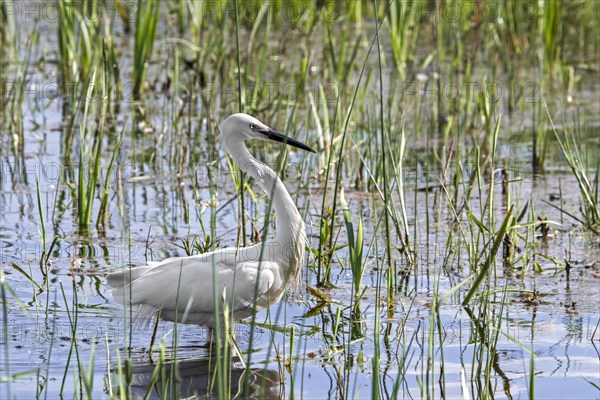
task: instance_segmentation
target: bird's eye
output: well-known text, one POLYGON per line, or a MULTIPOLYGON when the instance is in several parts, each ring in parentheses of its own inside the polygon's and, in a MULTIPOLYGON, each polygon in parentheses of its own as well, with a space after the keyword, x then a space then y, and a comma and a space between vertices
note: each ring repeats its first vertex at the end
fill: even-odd
POLYGON ((258 127, 254 124, 250 124, 249 126, 251 130, 254 130, 258 127))

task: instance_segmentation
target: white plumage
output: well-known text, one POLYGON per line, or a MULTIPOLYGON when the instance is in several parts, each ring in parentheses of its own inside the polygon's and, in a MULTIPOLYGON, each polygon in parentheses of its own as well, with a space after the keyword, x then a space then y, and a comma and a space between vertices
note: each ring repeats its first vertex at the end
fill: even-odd
POLYGON ((310 147, 276 132, 252 116, 240 113, 232 115, 225 120, 221 129, 221 136, 226 150, 241 169, 253 178, 270 197, 275 211, 277 227, 274 239, 245 248, 226 248, 195 256, 170 258, 160 262, 150 262, 146 265, 112 273, 107 276, 107 281, 113 288, 113 297, 118 303, 139 308, 141 313, 150 316, 160 311, 160 318, 165 320, 214 326, 216 311, 222 316, 222 310, 219 304, 224 296, 234 320, 243 319, 279 301, 289 285, 298 283, 306 239, 305 226, 293 201, 282 182, 274 171, 254 158, 248 151, 245 145, 246 139, 257 139, 281 142, 309 151, 314 152, 310 147), (215 294, 219 311, 215 310, 215 294))

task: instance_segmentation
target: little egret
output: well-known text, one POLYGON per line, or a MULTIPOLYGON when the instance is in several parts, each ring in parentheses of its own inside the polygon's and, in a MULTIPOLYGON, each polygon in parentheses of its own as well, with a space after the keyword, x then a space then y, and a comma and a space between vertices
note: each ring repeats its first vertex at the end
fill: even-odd
POLYGON ((234 320, 243 319, 279 301, 289 285, 298 283, 307 239, 303 220, 286 188, 275 172, 252 156, 245 145, 246 139, 257 139, 281 142, 311 152, 316 152, 304 144, 275 131, 250 115, 239 113, 228 117, 222 124, 221 137, 226 150, 240 169, 253 178, 270 198, 275 212, 277 225, 274 239, 251 246, 239 248, 224 248, 208 253, 185 257, 176 257, 112 273, 107 276, 107 281, 113 288, 113 298, 121 304, 138 308, 141 315, 166 320, 214 327, 216 315, 222 322, 223 305, 225 303, 234 320))

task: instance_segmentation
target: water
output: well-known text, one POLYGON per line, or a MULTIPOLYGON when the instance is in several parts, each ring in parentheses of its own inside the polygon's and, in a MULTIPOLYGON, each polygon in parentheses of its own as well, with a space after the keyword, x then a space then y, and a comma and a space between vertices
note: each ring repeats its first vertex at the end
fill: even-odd
MULTIPOLYGON (((24 374, 10 383, 11 394, 17 398, 28 398, 38 385, 46 385, 50 396, 58 395, 65 376, 65 393, 71 393, 78 384, 74 377, 76 363, 70 340, 76 336, 79 358, 88 369, 92 352, 95 356, 94 373, 94 398, 107 395, 108 368, 116 365, 116 351, 123 351, 130 338, 138 369, 151 369, 145 349, 153 329, 128 325, 125 313, 114 303, 102 276, 110 270, 182 253, 181 238, 201 230, 196 222, 183 223, 180 195, 186 196, 189 205, 195 203, 185 183, 183 192, 178 180, 149 175, 142 181, 137 174, 122 183, 123 218, 112 204, 113 221, 122 218, 131 222, 128 228, 117 222, 102 235, 82 238, 65 228, 74 225, 69 206, 52 210, 53 199, 57 194, 56 183, 40 181, 45 213, 58 215, 61 221, 50 231, 62 238, 52 253, 48 287, 38 288, 25 274, 38 283, 43 282, 38 260, 41 255, 34 176, 29 176, 29 184, 16 183, 6 174, 2 190, 2 263, 8 287, 6 307, 7 317, 2 319, 8 340, 3 344, 4 360, 11 374, 24 374), (78 314, 75 336, 67 309, 72 313, 76 303, 78 314)), ((373 336, 377 272, 368 267, 363 282, 369 286, 362 304, 362 323, 354 327, 345 319, 334 336, 337 311, 351 304, 351 273, 335 262, 332 281, 337 288, 326 291, 335 301, 309 317, 305 314, 318 303, 308 293, 258 314, 257 321, 295 330, 293 373, 284 373, 288 386, 279 386, 279 379, 272 380, 274 394, 292 391, 309 398, 338 393, 337 381, 347 373, 352 390, 361 398, 370 396, 372 377, 371 363, 374 346, 381 347, 381 385, 391 390, 399 378, 401 396, 419 397, 419 379, 423 378, 429 339, 435 343, 434 370, 440 366, 440 356, 443 349, 447 397, 462 397, 461 372, 469 375, 475 351, 470 339, 477 323, 451 296, 439 310, 443 336, 431 332, 430 309, 436 284, 442 294, 470 274, 463 259, 436 281, 436 272, 445 256, 443 223, 431 231, 429 245, 419 245, 420 262, 412 275, 407 289, 395 295, 396 307, 391 319, 381 312, 382 329, 391 331, 387 341, 373 336), (350 345, 353 363, 348 366, 344 353, 349 329, 357 329, 364 336, 350 345)), ((598 334, 598 304, 600 271, 598 242, 584 238, 580 232, 568 234, 574 223, 569 221, 549 239, 536 239, 535 245, 559 260, 569 257, 574 265, 568 280, 564 272, 552 270, 552 260, 538 260, 547 271, 538 275, 530 271, 499 271, 498 284, 514 289, 507 295, 491 385, 497 397, 526 395, 529 378, 529 350, 535 353, 536 393, 539 397, 570 396, 575 384, 579 398, 594 396, 597 390, 589 383, 599 381, 598 334)), ((256 369, 280 376, 274 343, 281 358, 289 352, 289 335, 262 327, 254 334, 252 359, 256 369)), ((578 196, 569 174, 557 173, 519 184, 522 198, 549 199, 549 194, 558 192, 558 178, 562 183, 563 203, 576 208, 578 196)), ((207 357, 207 350, 200 346, 208 339, 207 331, 195 326, 179 326, 177 357, 195 366, 207 357)), ((59 160, 42 151, 57 145, 58 135, 48 136, 45 141, 27 144, 32 154, 25 159, 27 172, 59 160)), ((221 245, 234 244, 236 207, 234 201, 217 214, 221 245)), ((424 192, 407 192, 409 215, 424 216, 424 192)), ((249 347, 250 327, 240 324, 236 334, 242 348, 249 347)), ((170 347, 173 325, 165 322, 158 331, 170 347)), ((354 207, 370 201, 359 193, 346 192, 354 207)), ((316 279, 314 270, 305 270, 306 280, 313 287, 316 279)), ((298 204, 318 202, 318 196, 304 195, 298 204)), ((546 208, 549 220, 560 221, 560 213, 546 208)), ((64 192, 66 206, 70 201, 67 188, 59 183, 58 192, 64 192)), ((317 218, 312 216, 308 230, 315 234, 317 218)), ((420 234, 425 236, 424 217, 418 220, 420 234)), ((367 241, 372 236, 373 226, 366 222, 367 241)), ((218 196, 221 202, 233 195, 225 191, 218 196)))
MULTIPOLYGON (((537 236, 517 250, 517 256, 527 254, 527 245, 536 249, 536 259, 521 259, 513 269, 504 269, 499 261, 493 286, 499 290, 487 325, 476 302, 462 308, 458 294, 442 297, 471 274, 467 249, 446 247, 447 237, 461 232, 449 229, 453 216, 439 187, 431 192, 419 190, 436 181, 425 178, 431 164, 430 142, 414 141, 406 165, 407 182, 406 205, 411 230, 416 230, 418 263, 407 271, 408 278, 392 296, 396 306, 387 314, 388 296, 375 290, 381 273, 375 267, 384 247, 382 228, 375 225, 373 209, 382 208, 378 195, 352 189, 353 176, 345 177, 345 193, 355 216, 364 213, 366 245, 375 237, 379 253, 371 251, 363 282, 367 287, 361 306, 360 318, 350 319, 352 277, 347 265, 347 249, 338 251, 332 267, 332 289, 322 290, 335 301, 324 305, 305 291, 257 315, 255 332, 246 324, 237 324, 235 337, 244 352, 251 348, 255 387, 267 387, 265 398, 290 397, 318 398, 340 396, 344 390, 357 398, 370 398, 375 380, 373 361, 376 348, 380 351, 377 380, 382 396, 421 398, 421 384, 435 397, 461 398, 470 390, 479 393, 487 386, 498 397, 527 398, 532 369, 535 374, 535 396, 542 398, 597 398, 600 379, 600 243, 597 237, 582 232, 580 224, 547 203, 577 215, 581 201, 577 184, 554 143, 550 141, 545 175, 530 170, 532 117, 525 112, 509 118, 498 151, 510 172, 512 201, 522 207, 529 201, 540 217, 557 222, 546 237, 537 236), (497 343, 491 353, 476 332, 496 327, 497 343), (491 382, 482 381, 484 374, 476 368, 478 358, 491 359, 491 382), (292 327, 294 335, 290 372, 286 370, 292 327), (444 298, 435 320, 431 319, 435 298, 444 298), (572 267, 568 276, 559 264, 566 259, 572 267), (379 337, 373 332, 376 318, 382 322, 379 337)), ((147 111, 152 125, 145 133, 128 134, 110 180, 109 203, 110 216, 104 230, 91 229, 88 235, 78 233, 72 189, 61 177, 78 172, 76 156, 64 157, 64 122, 59 102, 38 102, 30 98, 23 104, 25 139, 22 152, 11 151, 8 136, 3 134, 0 167, 0 260, 6 283, 0 324, 2 379, 0 393, 30 399, 35 392, 46 392, 50 398, 84 392, 77 370, 92 371, 92 398, 109 397, 109 387, 118 392, 117 357, 123 360, 129 349, 133 362, 133 394, 144 396, 153 368, 146 351, 153 328, 130 323, 127 314, 113 301, 103 276, 112 270, 183 254, 182 239, 199 235, 210 226, 210 209, 214 204, 216 233, 220 246, 236 246, 238 206, 228 167, 219 145, 210 147, 206 120, 195 121, 191 130, 202 128, 190 142, 166 127, 171 116, 163 105, 172 100, 159 92, 147 111), (56 238, 47 269, 39 267, 42 253, 36 183, 38 177, 49 245, 56 238), (219 153, 214 179, 219 195, 211 196, 207 161, 210 150, 219 153)), ((161 323, 157 334, 166 343, 167 359, 179 362, 181 396, 205 392, 211 367, 207 365, 209 333, 201 327, 161 323)), ((315 177, 322 165, 293 153, 290 159, 288 186, 306 218, 311 247, 317 247, 322 185, 315 177)), ((590 152, 591 164, 597 163, 599 122, 590 119, 591 128, 582 143, 590 152)), ((53 80, 56 65, 50 64, 30 70, 31 82, 53 80)), ((508 202, 498 183, 495 187, 496 230, 502 220, 508 202)), ((596 87, 578 90, 578 100, 591 108, 597 106, 596 87)), ((316 286, 315 256, 310 255, 303 277, 307 285, 316 286)), ((248 209, 261 228, 264 197, 256 210, 250 195, 245 196, 248 209)), ((482 204, 474 190, 469 199, 469 211, 479 217, 482 204)), ((241 364, 234 360, 233 391, 242 373, 241 364)), ((340 218, 333 232, 345 243, 345 229, 340 218)), ((402 257, 395 251, 396 268, 403 270, 402 257)), ((103 154, 103 177, 111 154, 103 154)), ((274 165, 277 154, 262 154, 274 165)), ((128 120, 120 114, 117 123, 121 128, 128 120)), ((463 169, 475 168, 467 161, 463 169)), ((163 42, 162 55, 169 54, 163 42)))

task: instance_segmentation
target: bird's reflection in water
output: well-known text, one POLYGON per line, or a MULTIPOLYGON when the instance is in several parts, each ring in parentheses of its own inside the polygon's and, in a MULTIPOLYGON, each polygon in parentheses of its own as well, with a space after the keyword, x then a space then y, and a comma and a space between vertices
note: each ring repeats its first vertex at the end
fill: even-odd
MULTIPOLYGON (((146 363, 133 364, 130 391, 131 399, 161 399, 184 398, 218 398, 215 371, 216 358, 209 358, 189 359, 165 362, 156 364, 146 363)), ((229 398, 245 398, 278 399, 284 397, 283 386, 280 380, 280 374, 274 370, 237 368, 231 364, 229 392, 229 398)))

